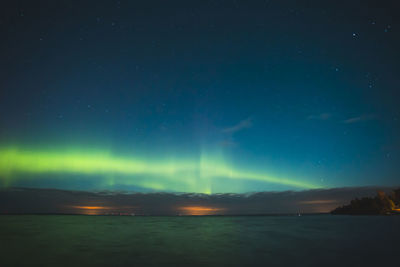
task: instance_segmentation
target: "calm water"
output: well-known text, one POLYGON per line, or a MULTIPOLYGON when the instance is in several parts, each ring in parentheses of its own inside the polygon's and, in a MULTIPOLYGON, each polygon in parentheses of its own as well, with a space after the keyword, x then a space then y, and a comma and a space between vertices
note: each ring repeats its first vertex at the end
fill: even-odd
POLYGON ((234 265, 295 266, 379 266, 390 263, 396 264, 400 249, 400 217, 360 217, 323 215, 325 216, 218 217, 143 217, 71 216, 0 216, 0 266, 139 266, 143 265, 198 266, 208 265, 219 266, 234 265))

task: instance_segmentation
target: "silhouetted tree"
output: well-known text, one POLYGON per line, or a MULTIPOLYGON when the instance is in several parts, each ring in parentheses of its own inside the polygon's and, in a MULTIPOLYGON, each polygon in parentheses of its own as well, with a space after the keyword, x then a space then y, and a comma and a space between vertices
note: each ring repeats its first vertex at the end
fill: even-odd
POLYGON ((382 191, 378 191, 376 197, 372 198, 367 197, 360 199, 357 198, 351 201, 349 205, 345 205, 337 208, 330 213, 335 214, 341 214, 368 215, 387 214, 394 213, 397 207, 400 203, 400 188, 393 191, 393 195, 389 196, 382 191))
POLYGON ((400 188, 399 188, 393 191, 393 200, 395 204, 396 205, 400 205, 400 188))

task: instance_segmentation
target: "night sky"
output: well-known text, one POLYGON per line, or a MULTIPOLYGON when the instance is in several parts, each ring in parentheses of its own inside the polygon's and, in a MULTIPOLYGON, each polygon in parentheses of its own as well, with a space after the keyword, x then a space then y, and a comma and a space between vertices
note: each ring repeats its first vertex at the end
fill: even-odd
POLYGON ((27 187, 78 190, 119 190, 149 192, 241 193, 259 191, 276 191, 359 186, 394 186, 400 184, 400 104, 400 23, 395 1, 270 1, 3 1, 0 10, 0 187, 27 187))

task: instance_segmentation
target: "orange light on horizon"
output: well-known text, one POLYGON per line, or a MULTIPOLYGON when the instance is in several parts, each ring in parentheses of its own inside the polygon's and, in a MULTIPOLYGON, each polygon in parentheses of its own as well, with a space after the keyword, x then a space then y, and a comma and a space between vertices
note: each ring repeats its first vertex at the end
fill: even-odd
POLYGON ((75 205, 73 206, 67 206, 72 209, 76 211, 75 212, 86 215, 102 215, 106 213, 106 211, 115 210, 115 207, 103 206, 85 206, 75 205))
POLYGON ((113 215, 130 215, 134 214, 134 209, 137 207, 131 206, 97 206, 75 205, 71 205, 69 206, 65 206, 69 211, 73 210, 73 213, 88 215, 104 215, 108 214, 113 215))
POLYGON ((315 200, 301 201, 298 203, 307 205, 324 204, 334 204, 338 203, 338 201, 334 199, 330 199, 326 200, 315 200))
POLYGON ((71 207, 76 209, 91 210, 104 210, 111 209, 114 207, 98 206, 71 206, 71 207))
POLYGON ((225 209, 212 207, 202 206, 187 206, 178 208, 182 213, 182 215, 194 215, 198 216, 205 215, 216 215, 217 213, 225 209))

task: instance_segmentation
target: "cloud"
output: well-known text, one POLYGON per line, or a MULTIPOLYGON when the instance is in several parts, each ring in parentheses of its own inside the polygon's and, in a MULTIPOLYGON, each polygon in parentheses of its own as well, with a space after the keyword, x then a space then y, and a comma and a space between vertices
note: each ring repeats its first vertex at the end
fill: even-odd
POLYGON ((343 123, 348 124, 356 123, 370 120, 376 119, 376 115, 371 114, 369 115, 363 115, 356 117, 352 117, 342 121, 343 123))
POLYGON ((248 118, 248 119, 240 121, 239 123, 231 127, 228 127, 222 130, 223 133, 233 134, 244 129, 247 129, 252 127, 253 125, 252 119, 250 118, 248 118))
POLYGON ((328 113, 320 113, 322 114, 315 115, 311 115, 306 118, 309 120, 327 120, 331 118, 332 116, 332 114, 328 113))
MULTIPOLYGON (((342 123, 347 124, 357 123, 360 122, 372 120, 377 118, 377 116, 373 114, 366 114, 364 115, 357 116, 355 117, 351 117, 341 121, 342 123)), ((331 119, 334 116, 330 113, 320 113, 322 114, 317 114, 308 116, 307 119, 308 120, 316 120, 323 121, 331 119)))
POLYGON ((339 206, 349 203, 352 199, 376 195, 377 190, 391 192, 395 187, 348 187, 346 188, 318 189, 299 191, 267 192, 261 192, 242 194, 211 194, 213 195, 190 193, 167 193, 163 192, 155 193, 120 192, 112 191, 96 192, 50 189, 14 188, 0 189, 0 214, 81 214, 96 215, 114 213, 121 213, 141 215, 177 215, 181 214, 204 215, 209 214, 232 215, 277 214, 314 213, 328 212, 339 206))

